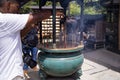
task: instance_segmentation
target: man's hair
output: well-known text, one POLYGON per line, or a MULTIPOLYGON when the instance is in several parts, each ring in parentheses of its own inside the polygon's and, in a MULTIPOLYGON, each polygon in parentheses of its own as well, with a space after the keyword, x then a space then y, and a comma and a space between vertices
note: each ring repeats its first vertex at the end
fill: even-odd
POLYGON ((8 0, 1 0, 0 3, 0 7, 2 7, 2 5, 8 0))
POLYGON ((19 1, 17 0, 0 0, 0 7, 2 7, 4 3, 8 1, 13 2, 18 2, 19 4, 19 1))

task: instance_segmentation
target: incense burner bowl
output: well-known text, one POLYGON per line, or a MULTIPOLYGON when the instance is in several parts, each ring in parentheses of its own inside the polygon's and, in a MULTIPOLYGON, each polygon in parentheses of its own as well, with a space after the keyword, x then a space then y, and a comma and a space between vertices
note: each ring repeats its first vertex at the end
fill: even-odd
POLYGON ((51 49, 43 48, 39 49, 42 51, 38 54, 38 62, 40 69, 40 71, 42 71, 46 74, 52 76, 59 77, 63 77, 71 75, 78 71, 81 73, 79 74, 82 74, 81 67, 83 63, 83 59, 84 57, 81 51, 82 51, 83 47, 81 46, 72 48, 58 49, 51 49))

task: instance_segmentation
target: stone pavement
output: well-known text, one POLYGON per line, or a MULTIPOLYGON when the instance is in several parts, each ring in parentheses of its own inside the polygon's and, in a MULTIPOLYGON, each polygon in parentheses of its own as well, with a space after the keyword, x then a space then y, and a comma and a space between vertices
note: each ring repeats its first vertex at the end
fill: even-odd
POLYGON ((82 67, 83 72, 83 76, 80 77, 84 80, 120 80, 120 55, 117 54, 112 52, 105 49, 98 49, 98 50, 83 52, 84 53, 84 57, 85 57, 84 63, 82 67), (87 78, 86 76, 87 74, 87 78))
MULTIPOLYGON (((84 62, 82 66, 83 75, 81 76, 81 80, 120 80, 120 55, 117 54, 109 51, 105 49, 96 49, 98 50, 93 50, 83 51, 84 57, 84 62)), ((38 73, 38 71, 35 71, 37 72, 31 70, 29 71, 29 75, 32 79, 30 80, 40 80, 38 73)), ((61 78, 51 78, 51 77, 46 80, 76 80, 74 79, 70 76, 69 77, 61 78)))

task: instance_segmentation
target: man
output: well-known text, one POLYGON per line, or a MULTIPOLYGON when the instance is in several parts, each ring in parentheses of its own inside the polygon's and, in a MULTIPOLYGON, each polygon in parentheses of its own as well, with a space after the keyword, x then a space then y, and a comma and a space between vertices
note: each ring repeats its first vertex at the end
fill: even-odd
MULTIPOLYGON (((38 41, 38 31, 39 29, 38 24, 34 24, 36 25, 32 25, 34 26, 24 38, 22 41, 22 44, 23 48, 22 48, 24 56, 25 58, 25 55, 30 55, 32 59, 33 60, 37 62, 37 58, 38 48, 37 49, 38 41)), ((36 64, 36 67, 35 65, 34 67, 32 63, 33 68, 30 66, 32 65, 29 65, 26 63, 25 62, 23 68, 25 77, 29 79, 30 78, 28 74, 29 66, 31 68, 35 71, 38 70, 37 65, 35 62, 34 65, 36 64)))
POLYGON ((22 51, 21 40, 21 36, 23 37, 32 27, 30 27, 31 25, 32 24, 37 22, 38 21, 48 18, 51 14, 51 12, 50 11, 44 12, 46 11, 41 11, 40 13, 22 14, 12 14, 18 12, 18 6, 19 8, 18 4, 19 5, 17 1, 15 0, 0 0, 0 80, 24 80, 23 75, 23 66, 22 51), (13 3, 17 4, 13 6, 13 3), (20 36, 21 29, 22 31, 22 32, 20 36))

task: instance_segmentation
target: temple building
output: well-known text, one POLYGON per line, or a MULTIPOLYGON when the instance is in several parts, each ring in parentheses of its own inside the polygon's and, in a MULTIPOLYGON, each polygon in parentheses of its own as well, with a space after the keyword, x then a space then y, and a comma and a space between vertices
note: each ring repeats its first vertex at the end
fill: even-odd
POLYGON ((106 21, 105 19, 106 24, 105 27, 106 25, 105 34, 105 45, 106 49, 119 53, 120 53, 119 50, 120 52, 120 0, 103 0, 103 5, 106 9, 107 10, 106 21))

